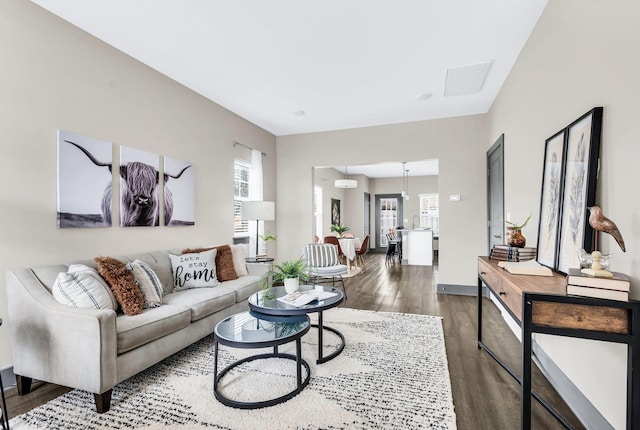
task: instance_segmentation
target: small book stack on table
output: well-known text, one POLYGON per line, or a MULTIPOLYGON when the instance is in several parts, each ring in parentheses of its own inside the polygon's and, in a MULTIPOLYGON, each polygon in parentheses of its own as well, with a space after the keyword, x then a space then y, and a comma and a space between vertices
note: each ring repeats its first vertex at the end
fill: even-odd
POLYGON ((589 275, 582 273, 580 269, 570 268, 566 278, 567 288, 567 294, 607 299, 622 301, 629 301, 630 280, 626 275, 617 272, 613 272, 613 277, 609 278, 589 276, 589 275))
POLYGON ((490 259, 494 260, 518 262, 521 261, 534 260, 536 257, 536 253, 537 249, 534 247, 524 247, 520 248, 507 245, 494 245, 490 254, 490 259))

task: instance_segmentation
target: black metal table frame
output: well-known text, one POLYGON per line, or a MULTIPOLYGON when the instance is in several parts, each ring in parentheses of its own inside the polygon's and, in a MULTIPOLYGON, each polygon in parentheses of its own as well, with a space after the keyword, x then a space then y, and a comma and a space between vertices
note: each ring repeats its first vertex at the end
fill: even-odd
POLYGON ((310 323, 305 329, 291 336, 281 339, 276 339, 272 341, 248 342, 235 342, 220 337, 214 332, 214 396, 224 405, 240 409, 257 409, 272 406, 289 400, 297 395, 308 385, 310 378, 310 365, 302 358, 301 343, 301 338, 310 330, 310 323), (288 393, 276 398, 257 402, 243 402, 230 399, 219 392, 218 385, 223 376, 234 368, 244 363, 261 359, 267 359, 270 358, 279 358, 290 359, 296 361, 296 388, 288 393), (268 347, 273 347, 273 353, 267 353, 250 356, 230 364, 218 373, 218 356, 219 344, 242 349, 254 349, 268 347), (291 342, 295 340, 296 346, 296 355, 286 354, 278 352, 278 346, 291 342), (304 366, 306 370, 306 377, 302 381, 302 367, 304 366))
POLYGON ((478 349, 484 350, 521 385, 521 430, 531 430, 531 397, 533 397, 567 429, 574 429, 565 419, 532 388, 531 382, 532 360, 532 333, 538 333, 628 344, 627 371, 627 430, 634 430, 640 423, 640 302, 626 302, 584 297, 522 292, 522 322, 518 319, 491 286, 491 285, 478 275, 478 310, 477 339, 478 349), (628 334, 619 334, 600 331, 541 325, 533 323, 533 302, 543 302, 560 303, 628 309, 629 315, 628 334), (518 377, 512 369, 505 363, 487 346, 482 341, 482 287, 483 283, 492 291, 494 295, 522 329, 522 377, 518 377))
MULTIPOLYGON (((345 340, 344 335, 335 328, 324 325, 323 320, 323 311, 337 306, 344 301, 344 293, 342 299, 328 306, 317 308, 278 309, 270 308, 254 305, 249 300, 249 306, 252 311, 268 315, 287 316, 300 315, 314 313, 318 313, 318 323, 310 325, 318 329, 318 358, 315 363, 320 364, 326 363, 341 354, 345 346, 345 340), (324 330, 330 331, 339 337, 340 343, 334 352, 325 356, 323 354, 323 334, 324 330)), ((337 288, 333 287, 332 288, 342 294, 337 288)))

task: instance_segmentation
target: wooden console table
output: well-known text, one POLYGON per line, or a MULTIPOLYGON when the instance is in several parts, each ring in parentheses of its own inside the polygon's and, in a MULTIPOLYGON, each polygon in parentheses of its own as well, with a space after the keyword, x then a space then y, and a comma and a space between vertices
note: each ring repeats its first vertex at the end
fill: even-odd
POLYGON ((531 396, 536 399, 568 429, 572 428, 560 414, 537 393, 531 390, 532 350, 532 333, 538 333, 628 344, 627 373, 627 412, 626 421, 628 430, 640 428, 640 301, 626 302, 567 295, 564 275, 554 273, 553 277, 513 275, 497 266, 497 262, 486 257, 478 257, 478 348, 484 350, 521 385, 521 429, 531 430, 531 396), (482 288, 483 282, 509 313, 519 324, 522 330, 522 376, 518 377, 497 355, 482 342, 482 288))

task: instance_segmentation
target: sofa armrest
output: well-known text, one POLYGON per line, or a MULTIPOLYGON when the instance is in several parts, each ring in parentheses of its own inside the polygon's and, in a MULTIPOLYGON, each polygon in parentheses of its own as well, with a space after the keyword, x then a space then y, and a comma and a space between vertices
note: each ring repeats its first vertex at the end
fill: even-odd
POLYGON ((246 263, 247 269, 249 273, 249 275, 258 276, 264 276, 272 267, 272 263, 246 263))
POLYGON ((15 374, 100 394, 116 385, 116 358, 117 354, 116 313, 111 310, 81 309, 58 303, 30 269, 19 269, 7 272, 6 285, 14 370, 15 374))

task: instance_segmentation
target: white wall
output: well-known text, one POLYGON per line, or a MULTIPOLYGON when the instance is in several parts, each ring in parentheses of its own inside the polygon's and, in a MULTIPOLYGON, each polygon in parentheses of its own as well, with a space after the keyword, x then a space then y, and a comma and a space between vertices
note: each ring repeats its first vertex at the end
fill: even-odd
POLYGON ((277 137, 278 165, 277 177, 278 197, 277 221, 280 233, 277 245, 278 256, 283 259, 295 258, 303 243, 313 236, 312 195, 313 176, 312 166, 369 164, 430 159, 439 159, 438 187, 440 195, 461 194, 461 202, 454 203, 443 197, 441 201, 440 248, 439 273, 440 283, 449 284, 475 286, 477 277, 477 256, 486 253, 486 144, 489 140, 486 131, 486 117, 482 115, 336 131, 277 137), (336 163, 335 154, 340 154, 340 160, 336 163))
MULTIPOLYGON (((275 180, 276 160, 274 136, 189 90, 50 14, 31 2, 20 0, 3 0, 0 4, 0 51, 2 59, 0 70, 0 152, 0 214, 0 274, 12 268, 92 258, 99 255, 121 255, 141 251, 229 243, 233 234, 233 141, 237 140, 268 153, 264 160, 266 200, 276 200, 275 180), (115 143, 115 155, 119 144, 193 162, 195 166, 196 225, 192 227, 56 229, 56 132, 59 128, 115 143)), ((4 290, 0 295, 0 315, 5 323, 0 329, 0 367, 8 367, 11 363, 6 297, 4 290)), ((275 222, 266 228, 275 232, 275 222)))
MULTIPOLYGON (((632 298, 640 298, 640 209, 637 188, 640 183, 640 170, 637 165, 640 157, 638 109, 640 65, 640 2, 628 0, 605 2, 594 0, 551 0, 488 114, 490 139, 486 143, 486 150, 501 133, 505 133, 505 211, 518 221, 533 212, 535 217, 527 228, 527 240, 536 241, 544 144, 545 140, 595 106, 604 106, 600 172, 598 180, 597 202, 605 214, 614 220, 624 236, 627 252, 623 254, 608 234, 602 237, 604 253, 614 253, 613 270, 628 273, 632 278, 632 298)), ((625 428, 626 355, 624 347, 600 342, 545 336, 539 336, 538 341, 547 353, 616 428, 625 428)))

